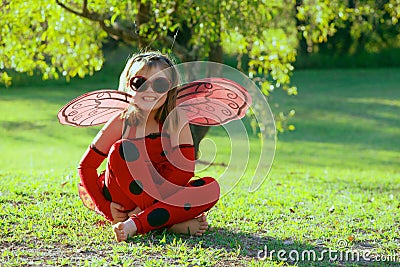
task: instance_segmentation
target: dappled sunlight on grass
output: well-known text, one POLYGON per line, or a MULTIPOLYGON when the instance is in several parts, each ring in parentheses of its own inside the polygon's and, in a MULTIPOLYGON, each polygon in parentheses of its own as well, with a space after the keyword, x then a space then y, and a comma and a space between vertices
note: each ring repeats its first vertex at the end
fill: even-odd
POLYGON ((388 106, 389 108, 394 107, 400 107, 400 100, 390 99, 369 98, 368 98, 347 98, 347 101, 351 103, 373 104, 378 104, 384 106, 388 106))

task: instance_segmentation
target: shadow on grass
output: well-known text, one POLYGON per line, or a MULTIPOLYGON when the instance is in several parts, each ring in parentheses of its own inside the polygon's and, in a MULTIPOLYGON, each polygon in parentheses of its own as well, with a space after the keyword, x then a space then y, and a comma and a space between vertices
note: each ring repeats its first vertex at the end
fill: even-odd
POLYGON ((270 100, 271 107, 275 109, 284 108, 286 114, 288 107, 296 109, 296 114, 290 122, 296 126, 296 130, 289 134, 280 136, 281 140, 289 142, 306 141, 350 145, 356 145, 370 149, 380 149, 398 152, 399 142, 395 133, 400 124, 398 114, 400 110, 400 105, 398 101, 400 94, 398 89, 400 78, 398 69, 389 69, 385 70, 354 70, 310 71, 300 73, 294 76, 294 82, 299 86, 299 94, 295 97, 287 97, 284 92, 276 91, 270 100))
POLYGON ((273 262, 277 264, 304 266, 399 266, 399 262, 386 258, 386 262, 374 262, 374 256, 373 249, 366 251, 364 247, 354 244, 353 248, 345 248, 338 250, 328 248, 321 245, 314 245, 292 241, 277 240, 272 237, 262 237, 255 234, 246 233, 238 231, 233 231, 222 228, 214 228, 201 237, 191 237, 184 235, 178 235, 167 233, 164 231, 156 231, 133 239, 127 242, 142 243, 145 247, 148 243, 149 237, 154 245, 163 242, 167 245, 173 245, 177 236, 190 247, 198 246, 201 242, 201 248, 208 248, 230 252, 236 255, 236 259, 232 258, 228 259, 229 263, 239 263, 255 261, 261 264, 267 264, 273 262))
MULTIPOLYGON (((327 101, 323 110, 318 107, 311 107, 309 111, 314 111, 316 113, 320 110, 326 114, 336 114, 334 119, 324 119, 322 112, 320 117, 305 118, 295 121, 300 118, 295 118, 294 123, 296 126, 296 131, 288 135, 281 136, 281 139, 288 142, 297 141, 303 141, 327 143, 350 145, 356 145, 364 147, 367 149, 379 149, 398 152, 398 139, 394 129, 400 126, 400 120, 391 114, 399 113, 400 108, 387 105, 377 104, 365 104, 363 103, 355 105, 343 102, 338 106, 334 107, 327 101)), ((300 107, 298 113, 301 114, 300 107)), ((308 113, 304 110, 303 114, 308 113)))

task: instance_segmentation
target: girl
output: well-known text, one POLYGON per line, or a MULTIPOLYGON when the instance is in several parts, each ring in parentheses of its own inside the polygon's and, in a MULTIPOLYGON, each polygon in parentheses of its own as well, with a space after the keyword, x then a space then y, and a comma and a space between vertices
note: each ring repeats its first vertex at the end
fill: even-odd
POLYGON ((194 174, 195 157, 192 137, 188 123, 183 112, 176 108, 177 85, 179 84, 179 74, 169 58, 157 52, 135 55, 130 59, 121 75, 119 90, 127 91, 134 97, 131 105, 119 115, 114 117, 103 127, 85 153, 78 168, 81 179, 81 189, 88 193, 97 211, 113 224, 113 231, 118 242, 126 240, 129 236, 146 233, 152 230, 166 228, 175 233, 187 233, 193 235, 202 235, 209 227, 204 212, 210 209, 218 201, 220 189, 217 182, 211 176, 190 181, 194 174), (107 157, 106 170, 98 176, 97 169, 107 157))

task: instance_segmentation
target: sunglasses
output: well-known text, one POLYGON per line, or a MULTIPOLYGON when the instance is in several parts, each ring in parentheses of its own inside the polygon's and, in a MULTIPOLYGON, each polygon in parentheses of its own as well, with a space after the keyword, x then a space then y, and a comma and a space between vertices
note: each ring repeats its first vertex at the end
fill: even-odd
POLYGON ((167 78, 163 77, 159 77, 149 80, 142 76, 135 76, 131 78, 130 77, 129 84, 130 88, 134 91, 139 92, 145 92, 150 84, 153 90, 154 91, 158 93, 165 93, 171 89, 171 83, 167 78), (146 86, 142 86, 146 81, 146 86))

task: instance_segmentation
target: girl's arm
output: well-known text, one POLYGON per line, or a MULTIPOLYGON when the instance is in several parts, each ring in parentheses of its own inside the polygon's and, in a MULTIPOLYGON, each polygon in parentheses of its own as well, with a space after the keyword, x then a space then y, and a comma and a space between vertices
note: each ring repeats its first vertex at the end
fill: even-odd
POLYGON ((83 156, 78 167, 78 172, 81 179, 81 182, 90 196, 98 211, 102 213, 108 220, 113 220, 110 207, 111 202, 106 199, 103 193, 97 184, 98 178, 97 168, 99 167, 106 157, 112 145, 122 137, 123 121, 118 114, 104 126, 97 135, 83 156))
POLYGON ((185 112, 178 107, 174 110, 175 114, 174 114, 177 118, 177 125, 174 127, 169 127, 168 131, 169 131, 171 142, 172 147, 175 147, 181 145, 193 145, 193 140, 190 128, 188 119, 185 112))
POLYGON ((92 143, 92 146, 94 146, 100 151, 105 154, 109 154, 108 153, 112 145, 122 137, 124 123, 124 119, 122 119, 120 114, 119 114, 113 118, 108 122, 107 122, 94 139, 92 143))

